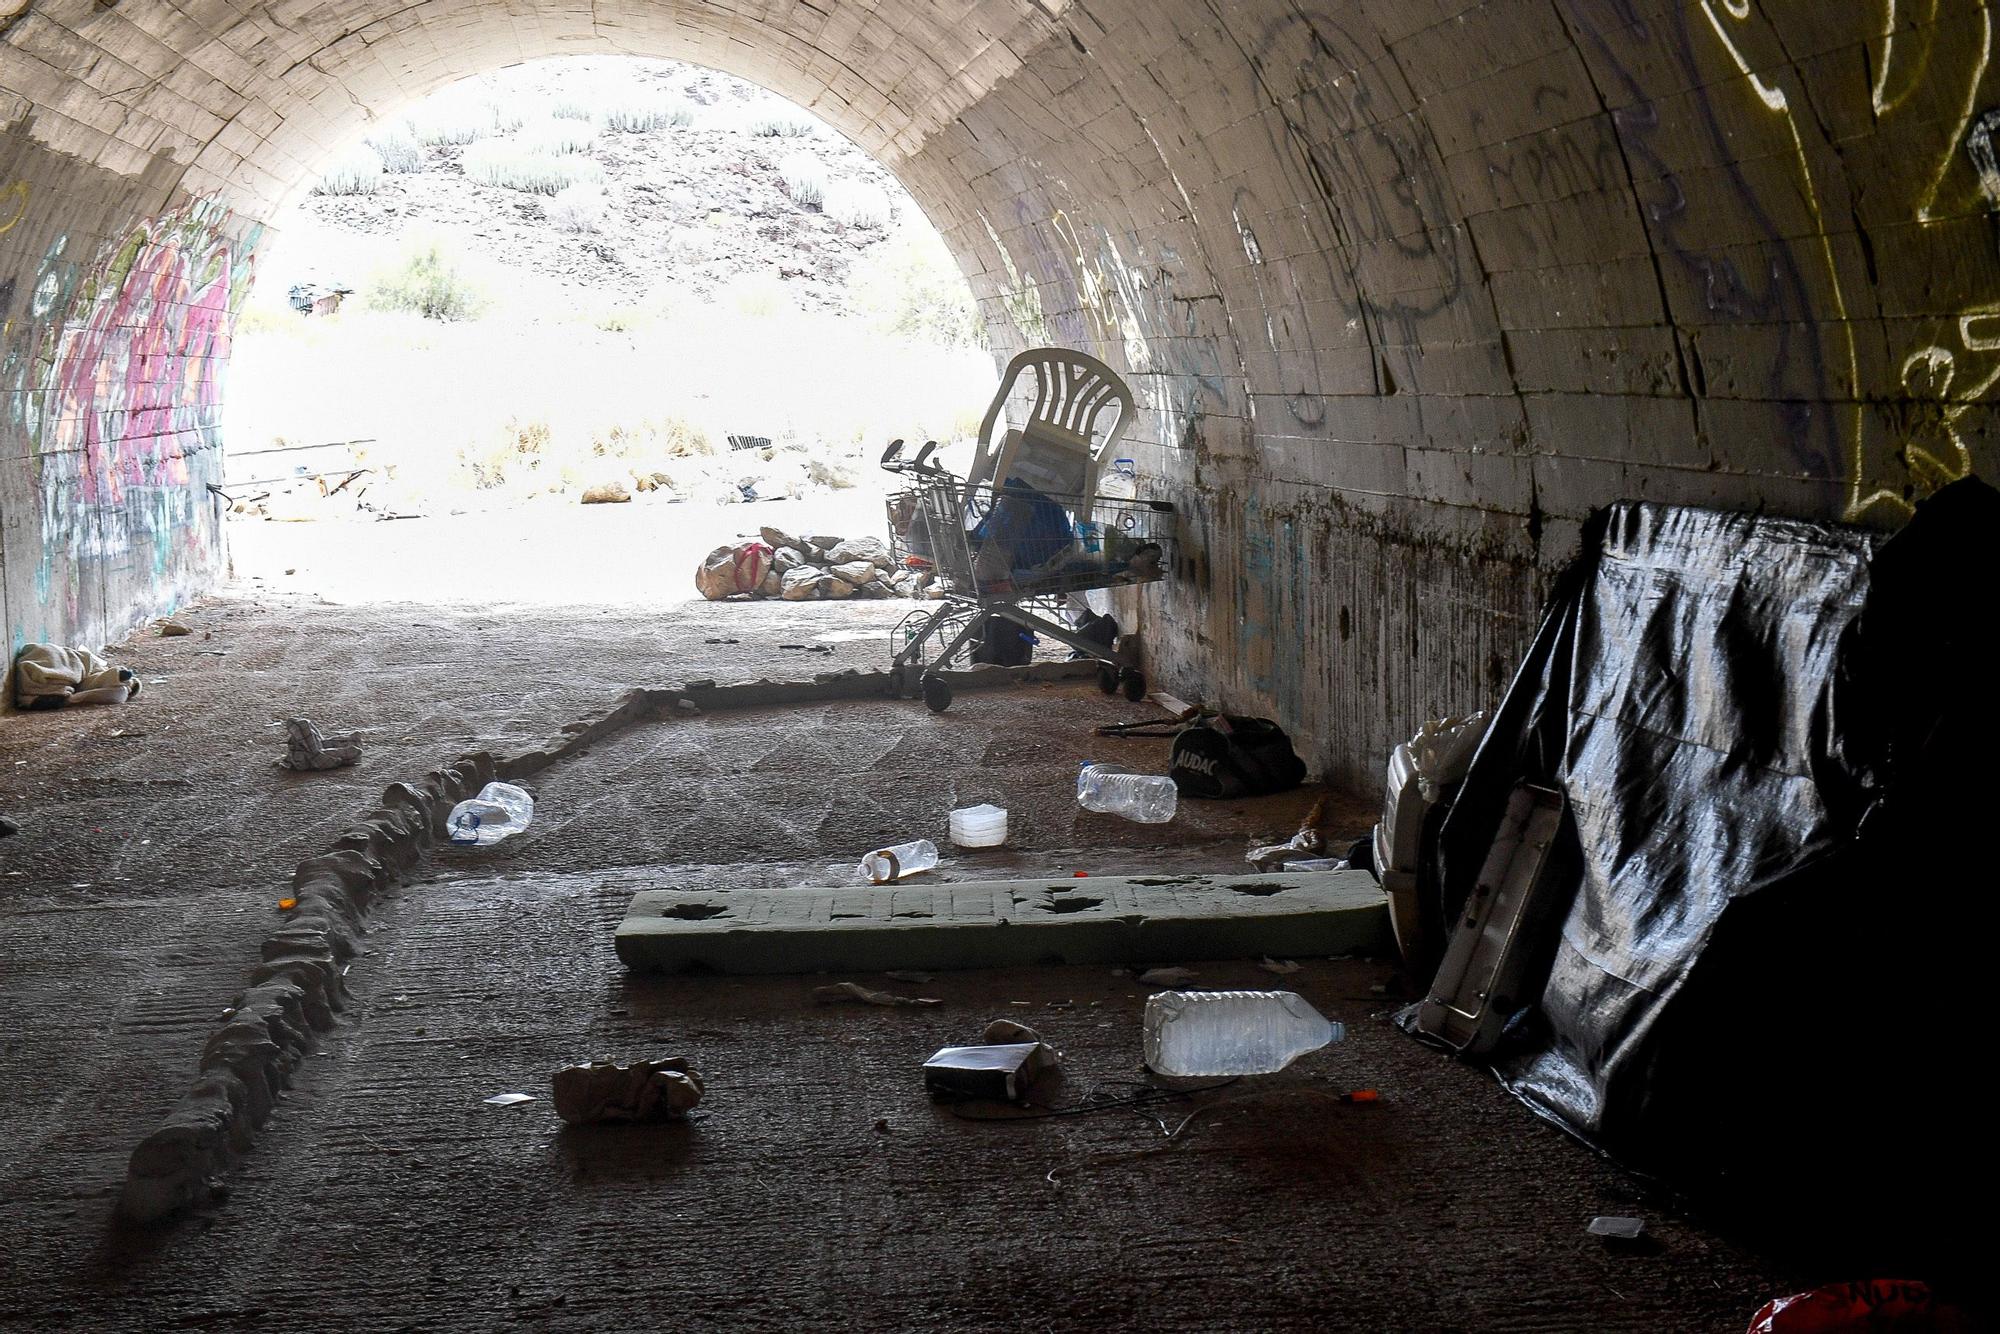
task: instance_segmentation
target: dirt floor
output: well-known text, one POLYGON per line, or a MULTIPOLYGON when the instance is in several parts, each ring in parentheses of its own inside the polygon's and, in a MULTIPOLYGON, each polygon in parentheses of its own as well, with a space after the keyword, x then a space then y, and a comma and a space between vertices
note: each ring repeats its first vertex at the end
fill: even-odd
MULTIPOLYGON (((445 850, 382 904, 347 981, 355 998, 213 1207, 160 1231, 129 1233, 111 1222, 127 1154, 190 1083, 202 1043, 244 981, 294 860, 322 850, 383 787, 473 747, 520 750, 638 685, 878 666, 900 605, 463 606, 431 601, 328 601, 270 578, 189 609, 190 638, 136 637, 118 652, 148 683, 124 708, 0 717, 0 809, 23 826, 0 855, 0 1324, 118 1328, 724 1328, 1739 1329, 1767 1297, 1831 1275, 1791 1269, 1707 1229, 1513 1103, 1484 1075, 1415 1044, 1386 1021, 1405 987, 1386 960, 1309 960, 1284 982, 1348 1025, 1348 1039, 1275 1076, 1136 1110, 976 1124, 924 1099, 920 1061, 1004 1016, 1033 1024, 1066 1053, 1068 1076, 1044 1101, 1071 1108, 1137 1091, 1141 984, 1101 965, 946 974, 918 989, 946 1003, 928 1011, 814 1004, 819 977, 664 979, 627 976, 610 939, 638 876, 708 889, 846 879, 861 851, 891 838, 941 834, 950 805, 995 799, 1013 812, 1009 850, 949 858, 945 875, 1241 867, 1246 844, 1290 833, 1312 792, 1220 807, 1189 804, 1163 829, 1076 812, 1069 780, 1081 758, 1159 762, 1162 743, 1100 741, 1090 726, 1148 712, 1085 685, 967 694, 944 716, 891 700, 641 724, 538 776, 534 827, 489 851, 445 850), (547 1099, 549 1071, 572 1060, 688 1054, 710 1082, 699 1116, 683 1127, 562 1130, 547 1099), (281 772, 279 719, 296 713, 365 734, 361 765, 316 776, 281 772), (1584 1226, 1603 1213, 1645 1215, 1654 1242, 1636 1252, 1607 1249, 1584 1226), (1379 1105, 1343 1106, 1334 1094, 1379 1089, 1379 1105), (542 1095, 519 1107, 483 1103, 508 1090, 542 1095)), ((1196 968, 1201 986, 1272 986, 1254 962, 1154 960, 1196 968)), ((1360 833, 1369 803, 1337 803, 1335 830, 1360 833)))

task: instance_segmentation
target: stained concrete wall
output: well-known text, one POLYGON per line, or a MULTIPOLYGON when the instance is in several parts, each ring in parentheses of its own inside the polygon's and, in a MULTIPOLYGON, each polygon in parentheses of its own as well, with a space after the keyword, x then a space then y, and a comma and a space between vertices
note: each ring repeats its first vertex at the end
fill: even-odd
MULTIPOLYGON (((88 272, 159 215, 208 219, 236 282, 254 229, 343 135, 454 76, 544 53, 618 50, 691 59, 747 76, 812 107, 895 169, 944 231, 982 301, 997 351, 1049 340, 1091 349, 1128 373, 1146 406, 1133 449, 1150 486, 1184 503, 1188 537, 1173 584, 1148 596, 1145 633, 1161 676, 1235 707, 1284 717, 1327 772, 1371 782, 1385 748, 1425 715, 1489 703, 1504 682, 1546 582, 1591 507, 1624 495, 1891 523, 1936 484, 1996 464, 1989 396, 2000 373, 2000 275, 1991 210, 2000 197, 1992 14, 1975 0, 1355 0, 1309 8, 1273 0, 907 0, 541 4, 38 0, 0 33, 0 226, 11 292, 6 347, 13 401, 64 393, 62 375, 23 329, 89 330, 102 296, 49 317, 24 315, 52 242, 88 272)), ((143 582, 138 564, 63 536, 90 502, 49 489, 47 437, 20 436, 18 407, 6 417, 7 611, 10 629, 107 627, 203 568, 195 561, 143 582)), ((181 374, 174 405, 199 435, 213 378, 181 374)), ((165 528, 210 521, 179 501, 157 507, 165 528)), ((130 419, 106 411, 96 440, 126 440, 130 419)))

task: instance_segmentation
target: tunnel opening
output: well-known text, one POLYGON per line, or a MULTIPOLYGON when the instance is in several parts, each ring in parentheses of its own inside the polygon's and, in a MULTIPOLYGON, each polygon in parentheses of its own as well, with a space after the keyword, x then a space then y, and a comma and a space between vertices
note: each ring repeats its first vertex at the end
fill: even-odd
POLYGON ((935 228, 890 172, 815 115, 752 83, 697 66, 625 57, 573 56, 532 61, 459 81, 375 122, 326 162, 305 194, 273 223, 233 340, 225 486, 233 573, 262 586, 342 601, 678 604, 695 595, 693 575, 706 552, 767 528, 846 539, 883 536, 886 476, 874 464, 889 439, 938 440, 962 468, 995 380, 970 293, 935 228), (452 553, 471 549, 487 577, 469 581, 452 553))

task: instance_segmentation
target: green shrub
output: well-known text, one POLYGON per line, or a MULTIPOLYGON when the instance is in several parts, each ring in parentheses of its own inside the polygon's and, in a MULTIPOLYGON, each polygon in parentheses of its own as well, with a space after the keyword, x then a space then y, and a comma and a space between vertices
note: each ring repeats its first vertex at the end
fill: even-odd
POLYGON ((433 321, 461 321, 477 319, 487 304, 483 290, 463 270, 442 239, 432 238, 412 240, 399 262, 374 276, 365 292, 366 304, 373 309, 417 314, 433 321))
POLYGON ((602 178, 602 170, 594 161, 572 154, 558 155, 536 151, 520 145, 502 141, 489 140, 470 145, 461 157, 460 166, 467 177, 485 184, 529 192, 553 195, 578 182, 602 178))
POLYGON ((311 189, 313 194, 328 196, 347 196, 371 194, 378 189, 383 169, 382 159, 367 144, 356 144, 340 153, 311 189))
POLYGON ((803 153, 795 153, 787 156, 778 166, 781 182, 787 194, 802 207, 810 210, 819 208, 826 195, 827 183, 824 168, 817 160, 803 153))
POLYGON ((647 132, 670 126, 683 127, 692 123, 693 111, 689 105, 677 98, 641 94, 610 101, 597 108, 595 120, 602 129, 621 132, 647 132))
POLYGON ((603 187, 595 182, 583 182, 563 189, 554 195, 545 210, 550 223, 570 232, 596 232, 600 229, 609 211, 609 198, 603 187))
POLYGON ((557 156, 582 152, 593 144, 598 132, 589 123, 551 117, 526 124, 520 128, 516 142, 527 151, 557 156))
POLYGON ((799 113, 779 111, 752 116, 745 126, 751 135, 759 137, 782 137, 793 138, 811 135, 816 128, 812 121, 799 113))
POLYGON ((401 174, 422 172, 427 164, 427 154, 424 146, 406 121, 395 121, 383 126, 366 138, 365 142, 379 158, 384 169, 390 173, 401 174))
POLYGON ((894 208, 886 192, 866 182, 843 181, 829 185, 825 192, 822 210, 826 216, 849 226, 876 229, 886 228, 893 218, 894 208))
POLYGON ((422 143, 435 146, 461 146, 489 137, 496 132, 494 108, 489 104, 470 101, 460 97, 447 96, 428 99, 412 108, 408 117, 413 134, 422 143))
POLYGON ((920 234, 906 227, 887 242, 872 248, 849 272, 849 299, 851 307, 864 313, 880 330, 942 345, 976 347, 981 344, 982 328, 977 309, 956 265, 935 233, 920 234))

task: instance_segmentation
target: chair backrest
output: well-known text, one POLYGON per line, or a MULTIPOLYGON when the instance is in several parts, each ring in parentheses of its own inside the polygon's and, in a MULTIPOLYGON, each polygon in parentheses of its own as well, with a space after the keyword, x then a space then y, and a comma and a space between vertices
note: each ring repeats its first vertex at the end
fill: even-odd
POLYGON ((1116 372, 1093 356, 1061 348, 1046 347, 1026 350, 1011 359, 981 427, 969 482, 1002 487, 1011 477, 1052 495, 1090 495, 1096 491, 1100 464, 1133 417, 1132 393, 1116 372), (997 432, 1005 407, 1025 376, 1032 376, 1033 402, 1020 427, 997 432))

